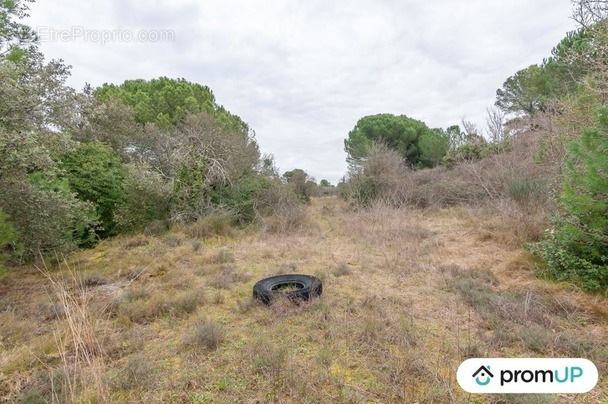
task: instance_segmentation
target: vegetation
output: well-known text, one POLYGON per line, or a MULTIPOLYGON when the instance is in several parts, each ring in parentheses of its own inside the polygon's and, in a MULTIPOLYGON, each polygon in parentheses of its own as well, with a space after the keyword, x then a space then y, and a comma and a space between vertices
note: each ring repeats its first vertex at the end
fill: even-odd
POLYGON ((190 223, 222 210, 238 224, 261 223, 263 216, 277 210, 277 204, 288 203, 304 195, 296 185, 283 185, 269 156, 262 158, 257 144, 247 124, 217 103, 209 87, 179 79, 130 80, 118 86, 107 84, 95 89, 89 87, 79 94, 65 84, 70 69, 60 61, 45 62, 42 54, 31 43, 35 38, 17 20, 25 15, 26 7, 19 2, 6 2, 2 4, 2 43, 7 49, 0 57, 0 89, 3 95, 0 104, 0 207, 5 214, 2 225, 15 230, 16 239, 11 245, 24 247, 8 249, 6 253, 16 261, 42 255, 68 252, 77 247, 90 247, 100 240, 126 232, 142 231, 153 227, 166 229, 169 223, 190 223), (279 193, 294 193, 288 198, 268 198, 270 188, 279 193))
POLYGON ((449 140, 448 134, 440 130, 431 130, 422 122, 403 115, 397 116, 390 114, 380 114, 361 118, 350 132, 344 143, 349 164, 355 165, 365 158, 371 145, 379 142, 398 152, 410 166, 430 167, 436 165, 443 157, 447 151, 449 140))
MULTIPOLYGON (((575 0, 574 16, 581 26, 558 43, 548 58, 505 79, 483 129, 466 120, 443 130, 404 115, 380 114, 361 117, 343 142, 350 171, 336 187, 324 178, 319 183, 300 167, 279 174, 271 156, 263 156, 250 126, 217 103, 209 87, 182 79, 131 80, 76 92, 65 84, 70 70, 60 61, 46 61, 36 47, 34 31, 21 23, 29 0, 0 1, 0 347, 0 400, 10 402, 244 402, 460 402, 472 399, 456 386, 455 370, 468 357, 583 357, 592 360, 602 374, 608 370, 607 322, 608 266, 608 117, 607 102, 608 2, 575 0), (293 272, 311 273, 324 281, 324 295, 300 306, 281 299, 268 308, 250 298, 252 285, 262 277, 293 272)), ((608 382, 600 379, 597 388, 583 396, 542 396, 539 400, 600 400, 608 394, 608 382)), ((510 401, 513 397, 489 397, 492 402, 510 401)))
MULTIPOLYGON (((457 367, 466 357, 539 356, 589 358, 604 373, 608 368, 607 341, 594 335, 607 332, 605 298, 581 293, 534 277, 534 260, 520 247, 512 248, 493 211, 465 208, 414 210, 377 203, 367 209, 354 212, 336 197, 314 198, 306 208, 312 227, 280 234, 238 231, 232 235, 197 238, 188 236, 179 226, 165 235, 138 235, 110 239, 93 249, 81 251, 47 273, 52 281, 41 282, 41 272, 27 268, 1 282, 0 332, 3 336, 1 395, 8 401, 51 401, 56 394, 63 401, 207 401, 212 402, 258 400, 296 401, 343 402, 351 400, 393 402, 465 402, 469 396, 459 388, 454 377, 457 367), (250 299, 253 284, 266 276, 297 271, 322 278, 325 292, 319 299, 297 306, 282 300, 268 308, 250 299)), ((591 393, 566 398, 593 401, 607 392, 603 381, 591 393)))
POLYGON ((240 131, 247 131, 248 127, 239 117, 231 114, 215 102, 215 98, 210 88, 199 84, 189 82, 184 79, 173 79, 163 77, 149 81, 141 80, 128 80, 118 86, 111 84, 105 84, 95 90, 95 97, 101 101, 118 100, 133 109, 135 121, 141 124, 152 123, 161 128, 173 127, 184 121, 190 115, 196 115, 204 112, 213 116, 224 129, 240 131))
POLYGON ((600 128, 596 130, 586 130, 579 141, 571 143, 569 150, 569 158, 565 174, 561 200, 563 207, 563 213, 557 221, 549 239, 539 244, 536 249, 546 261, 550 274, 560 280, 575 280, 587 289, 606 293, 608 286, 608 174, 608 118, 607 111, 602 110, 599 118, 600 128))

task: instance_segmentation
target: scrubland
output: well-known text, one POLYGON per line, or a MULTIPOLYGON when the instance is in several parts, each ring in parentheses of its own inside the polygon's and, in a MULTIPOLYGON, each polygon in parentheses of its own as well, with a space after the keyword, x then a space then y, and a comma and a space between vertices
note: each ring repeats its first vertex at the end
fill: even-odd
POLYGON ((78 401, 111 402, 523 402, 597 402, 608 398, 608 386, 603 376, 608 368, 608 308, 605 297, 584 292, 571 285, 542 279, 542 265, 521 246, 521 223, 484 207, 396 208, 380 202, 366 209, 355 209, 334 196, 316 198, 286 231, 285 218, 258 228, 235 229, 220 221, 174 227, 170 233, 118 237, 71 256, 42 261, 11 274, 0 283, 0 397, 7 402, 55 402, 78 401), (465 393, 454 379, 457 367, 467 357, 584 357, 594 361, 600 372, 600 383, 591 393, 577 396, 482 396, 465 393), (307 273, 322 278, 325 290, 321 297, 299 305, 280 300, 268 308, 252 300, 252 286, 258 279, 282 273, 307 273))

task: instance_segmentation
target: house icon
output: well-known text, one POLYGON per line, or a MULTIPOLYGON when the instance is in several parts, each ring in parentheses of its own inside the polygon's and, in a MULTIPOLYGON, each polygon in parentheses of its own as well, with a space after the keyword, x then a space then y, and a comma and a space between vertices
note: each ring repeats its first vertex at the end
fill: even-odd
POLYGON ((486 366, 482 366, 471 376, 474 377, 477 384, 483 386, 488 385, 491 380, 494 376, 491 372, 490 370, 490 366, 486 366), (480 378, 485 378, 485 380, 480 380, 480 378))

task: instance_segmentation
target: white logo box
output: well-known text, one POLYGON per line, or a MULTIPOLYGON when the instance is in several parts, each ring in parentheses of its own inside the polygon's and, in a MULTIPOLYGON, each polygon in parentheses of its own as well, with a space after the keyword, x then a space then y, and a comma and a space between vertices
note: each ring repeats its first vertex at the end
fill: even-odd
POLYGON ((596 367, 591 361, 581 358, 473 358, 464 361, 458 368, 457 377, 458 382, 465 391, 472 393, 586 393, 594 388, 598 380, 598 372, 596 367))

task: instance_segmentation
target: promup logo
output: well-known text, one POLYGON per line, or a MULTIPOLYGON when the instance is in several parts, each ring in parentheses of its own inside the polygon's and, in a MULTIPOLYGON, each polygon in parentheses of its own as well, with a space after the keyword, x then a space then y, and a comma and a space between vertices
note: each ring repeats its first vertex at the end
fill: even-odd
POLYGON ((460 385, 465 391, 473 393, 584 393, 590 391, 596 384, 598 380, 598 374, 597 369, 593 363, 585 359, 575 359, 563 358, 549 359, 527 358, 518 359, 512 358, 478 358, 464 361, 460 366, 457 373, 457 378, 460 385))
POLYGON ((476 383, 481 386, 485 386, 490 383, 491 379, 495 376, 490 372, 490 367, 489 365, 487 366, 482 366, 472 375, 475 379, 476 383), (483 380, 485 381, 480 381, 483 380))

